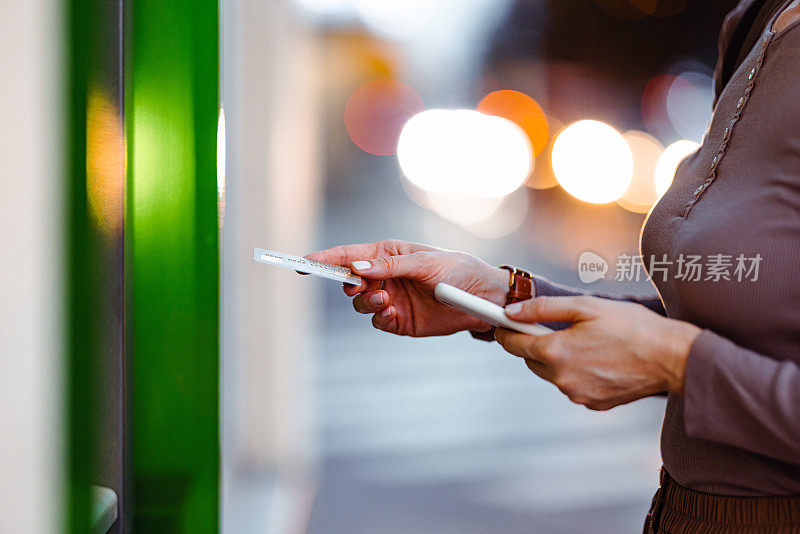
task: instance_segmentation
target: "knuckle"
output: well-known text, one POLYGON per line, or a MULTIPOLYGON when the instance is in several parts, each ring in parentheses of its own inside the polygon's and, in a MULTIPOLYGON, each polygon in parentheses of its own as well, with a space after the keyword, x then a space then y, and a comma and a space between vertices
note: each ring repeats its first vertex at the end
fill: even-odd
POLYGON ((382 266, 390 272, 397 268, 397 262, 396 257, 392 256, 384 257, 378 259, 379 262, 381 262, 382 266))
POLYGON ((419 251, 412 254, 411 255, 414 261, 415 270, 418 277, 425 279, 431 278, 437 274, 437 253, 429 251, 419 251))
POLYGON ((590 296, 581 296, 577 298, 576 302, 579 307, 588 310, 593 310, 597 303, 597 298, 590 296))
POLYGON ((522 306, 530 312, 535 315, 540 315, 545 313, 550 305, 549 297, 541 297, 524 302, 526 303, 522 306))
POLYGON ((401 241, 397 239, 386 239, 379 242, 385 249, 390 250, 398 250, 401 244, 401 241))
POLYGON ((539 346, 539 353, 542 359, 552 366, 558 366, 562 360, 562 349, 559 342, 555 336, 550 336, 543 339, 539 346))

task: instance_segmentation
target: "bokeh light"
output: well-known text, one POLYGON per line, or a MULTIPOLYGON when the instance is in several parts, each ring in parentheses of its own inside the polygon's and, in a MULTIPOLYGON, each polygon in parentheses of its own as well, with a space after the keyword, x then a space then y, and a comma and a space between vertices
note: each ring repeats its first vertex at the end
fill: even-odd
POLYGON ((659 196, 663 195, 669 188, 672 183, 677 169, 681 162, 689 155, 696 151, 700 145, 694 141, 686 140, 680 140, 668 146, 664 151, 656 166, 655 175, 656 190, 659 196))
POLYGON ((647 213, 659 197, 655 181, 655 173, 658 162, 663 152, 664 148, 658 140, 644 132, 632 130, 622 135, 632 151, 634 165, 633 178, 629 187, 617 202, 621 207, 636 213, 647 213))
POLYGON ((387 79, 373 80, 361 86, 348 99, 345 109, 345 125, 350 139, 363 150, 373 155, 388 156, 396 154, 399 136, 404 124, 412 117, 426 109, 422 97, 411 87, 399 81, 387 79))
POLYGON ((643 91, 641 105, 642 117, 645 125, 648 131, 659 138, 663 139, 672 138, 676 135, 671 125, 667 109, 667 98, 670 88, 677 78, 677 76, 666 74, 662 74, 653 78, 647 85, 643 91))
POLYGON ((398 144, 397 153, 402 172, 413 184, 425 190, 440 193, 455 193, 488 198, 502 197, 522 186, 530 173, 533 162, 532 151, 528 137, 522 129, 509 120, 471 110, 429 110, 418 114, 408 121, 402 130, 398 144))
POLYGON ((547 119, 551 135, 546 146, 535 160, 534 170, 529 177, 526 183, 529 188, 541 190, 548 189, 558 186, 558 182, 555 177, 552 166, 552 152, 553 146, 558 134, 562 131, 565 126, 562 122, 548 114, 547 119))
POLYGON ((391 39, 402 40, 410 39, 418 35, 429 26, 433 18, 436 3, 429 0, 356 0, 355 6, 359 17, 365 26, 378 35, 391 39))
POLYGON ((592 120, 582 120, 570 125, 559 134, 554 145, 552 155, 552 164, 556 178, 564 189, 573 196, 586 202, 598 204, 610 203, 620 198, 628 188, 632 180, 633 172, 633 158, 630 147, 620 133, 608 124, 592 120))
POLYGON ((666 72, 655 77, 648 83, 642 94, 642 116, 648 131, 662 140, 686 139, 700 141, 705 132, 711 116, 714 93, 711 69, 701 62, 690 57, 681 57, 673 60, 667 67, 666 72))
POLYGON ((426 207, 445 219, 460 225, 468 225, 479 224, 491 217, 499 209, 505 197, 491 198, 480 197, 455 193, 438 193, 428 191, 425 195, 426 207))
POLYGON ((517 124, 529 137, 535 156, 539 155, 547 147, 550 135, 547 118, 541 107, 534 99, 523 93, 511 90, 499 90, 491 93, 482 99, 477 108, 480 112, 505 118, 517 124))
POLYGON ((476 223, 463 225, 466 230, 475 236, 487 239, 498 239, 512 233, 521 228, 526 219, 529 209, 529 189, 521 188, 504 198, 496 210, 486 218, 476 223))
POLYGON ((116 234, 122 230, 124 183, 126 165, 123 127, 118 109, 108 96, 99 90, 92 88, 89 92, 87 100, 86 131, 86 177, 87 203, 93 220, 98 228, 110 234, 116 234))
MULTIPOLYGON (((404 178, 401 183, 408 197, 417 205, 436 214, 443 219, 463 227, 469 231, 472 226, 480 226, 485 223, 497 227, 496 216, 501 206, 505 206, 506 201, 509 197, 486 198, 456 193, 446 193, 427 191, 421 188, 404 178)), ((520 188, 511 195, 515 195, 526 188, 520 188)))
POLYGON ((712 77, 704 74, 690 71, 682 74, 674 78, 667 92, 666 99, 667 115, 673 128, 681 138, 701 141, 711 116, 714 94, 712 77))

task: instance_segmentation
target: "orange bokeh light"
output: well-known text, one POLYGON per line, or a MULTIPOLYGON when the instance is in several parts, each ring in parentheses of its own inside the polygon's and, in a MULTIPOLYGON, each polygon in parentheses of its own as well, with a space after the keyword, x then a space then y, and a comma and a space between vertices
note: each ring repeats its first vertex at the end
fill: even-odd
POLYGON ((550 136, 548 122, 544 112, 537 102, 532 98, 520 92, 511 90, 501 90, 490 93, 479 103, 477 110, 483 113, 498 116, 510 120, 522 128, 529 137, 535 156, 537 156, 547 147, 550 136))
POLYGON ((345 110, 345 126, 350 138, 359 148, 373 155, 389 156, 397 154, 397 143, 404 124, 413 116, 425 110, 424 100, 413 88, 399 81, 388 79, 370 81, 358 88, 349 98, 345 110))

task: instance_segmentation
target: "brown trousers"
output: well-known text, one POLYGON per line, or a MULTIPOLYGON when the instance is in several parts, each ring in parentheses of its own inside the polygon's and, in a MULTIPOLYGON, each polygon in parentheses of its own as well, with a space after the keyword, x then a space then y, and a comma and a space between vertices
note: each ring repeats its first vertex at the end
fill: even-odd
POLYGON ((644 526, 643 534, 800 534, 800 496, 772 497, 729 497, 707 494, 688 489, 676 483, 662 467, 661 472, 661 484, 654 498, 644 526))

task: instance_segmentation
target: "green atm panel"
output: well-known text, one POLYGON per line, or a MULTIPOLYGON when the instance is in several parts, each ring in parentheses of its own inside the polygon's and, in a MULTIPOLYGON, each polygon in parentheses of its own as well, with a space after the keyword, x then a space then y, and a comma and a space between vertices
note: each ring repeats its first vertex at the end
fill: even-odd
POLYGON ((126 7, 126 95, 127 167, 125 263, 131 459, 132 521, 134 532, 207 533, 218 532, 219 502, 219 327, 219 236, 217 210, 216 147, 219 75, 218 5, 216 0, 132 0, 126 7))

